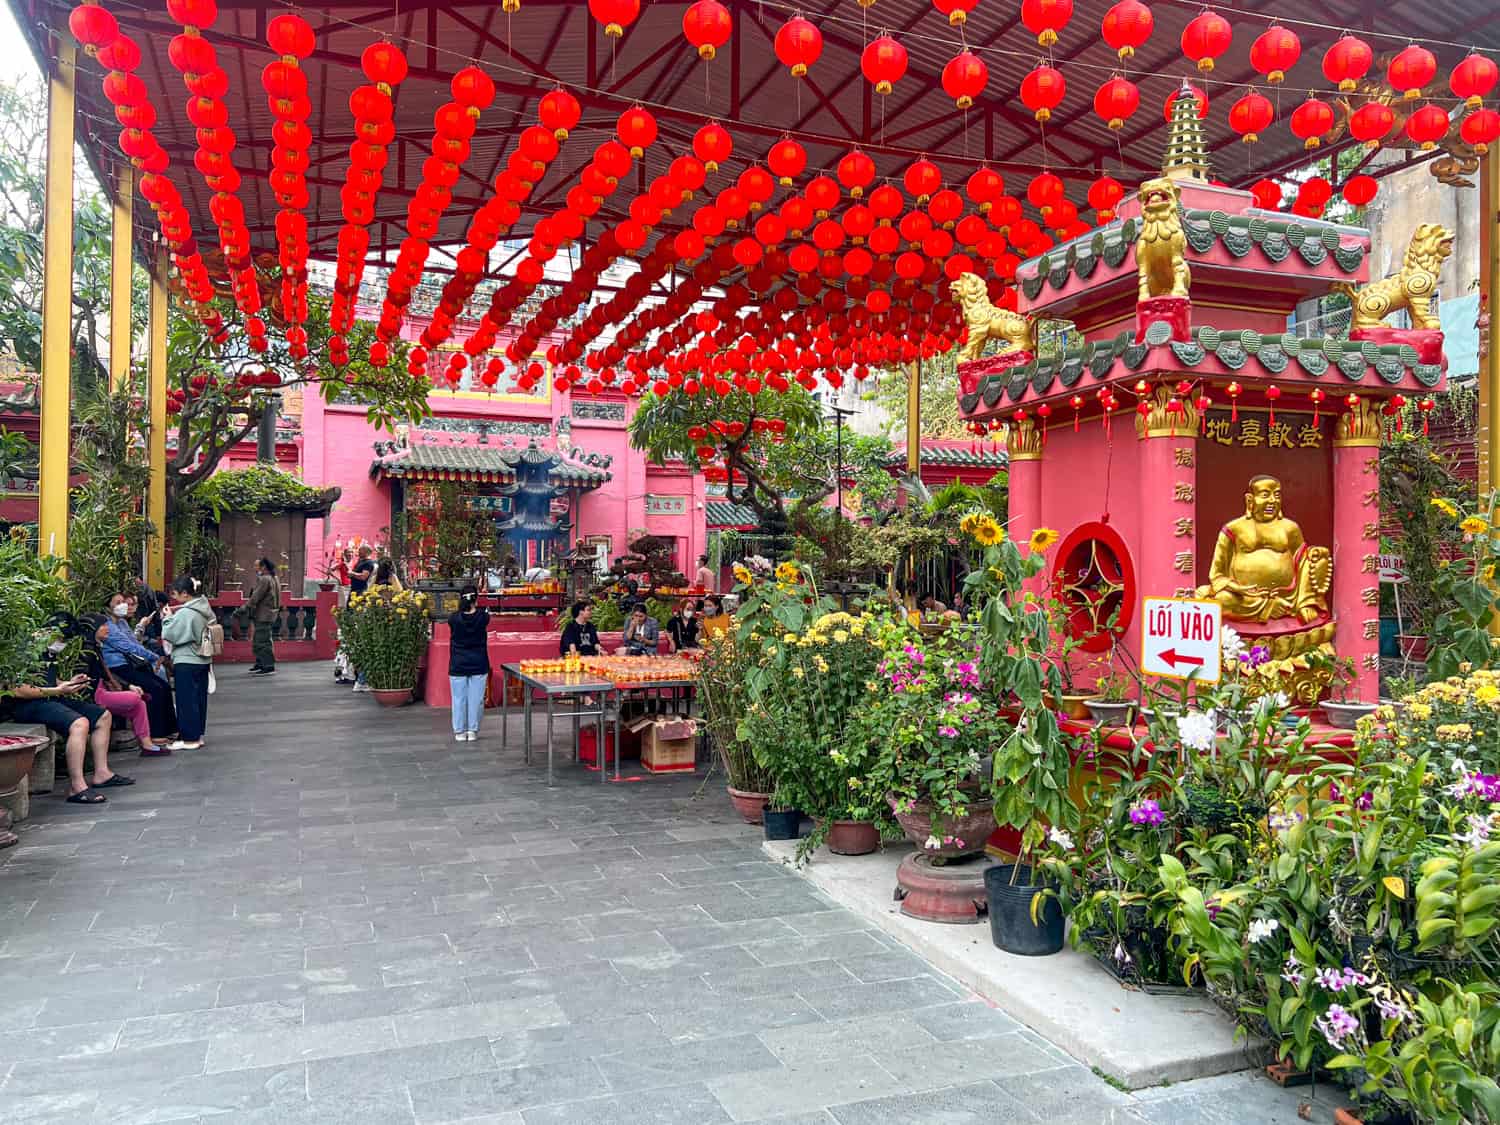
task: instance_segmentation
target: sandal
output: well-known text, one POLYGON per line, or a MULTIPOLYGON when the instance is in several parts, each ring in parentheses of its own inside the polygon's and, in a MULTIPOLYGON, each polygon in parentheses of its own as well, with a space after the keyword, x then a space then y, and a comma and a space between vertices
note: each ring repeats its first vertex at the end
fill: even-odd
POLYGON ((91 787, 66 797, 66 802, 81 804, 97 804, 106 802, 108 798, 91 787))
POLYGON ((102 782, 96 782, 91 788, 96 789, 100 789, 112 787, 117 787, 130 786, 135 784, 133 779, 116 773, 106 780, 102 782))

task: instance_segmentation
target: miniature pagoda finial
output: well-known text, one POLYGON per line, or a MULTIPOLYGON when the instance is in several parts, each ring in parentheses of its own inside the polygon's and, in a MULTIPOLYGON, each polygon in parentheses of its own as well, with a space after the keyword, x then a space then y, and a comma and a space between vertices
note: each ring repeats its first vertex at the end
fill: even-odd
POLYGON ((1188 82, 1183 82, 1173 102, 1167 145, 1162 167, 1162 174, 1170 179, 1207 181, 1209 177, 1209 159, 1200 114, 1199 94, 1188 82))

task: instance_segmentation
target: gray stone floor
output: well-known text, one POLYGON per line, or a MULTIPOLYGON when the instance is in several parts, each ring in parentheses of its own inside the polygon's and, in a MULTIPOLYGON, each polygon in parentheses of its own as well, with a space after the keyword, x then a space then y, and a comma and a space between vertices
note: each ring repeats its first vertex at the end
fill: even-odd
MULTIPOLYGON (((16 1124, 201 1122, 217 1125, 426 1125, 454 1121, 510 1125, 777 1121, 787 1124, 1296 1121, 1299 1098, 1248 1074, 1126 1095, 962 989, 891 940, 760 856, 757 832, 737 822, 716 781, 699 797, 697 779, 649 777, 617 786, 560 761, 557 788, 548 790, 542 765, 525 766, 515 742, 501 754, 493 714, 479 743, 454 745, 442 713, 420 706, 392 712, 332 684, 328 665, 289 666, 267 681, 227 666, 211 703, 208 747, 157 761, 124 756, 115 765, 139 781, 94 810, 42 796, 18 846, 0 857, 0 1121, 16 1124)), ((1310 1119, 1329 1121, 1332 1103, 1319 1099, 1310 1119)))

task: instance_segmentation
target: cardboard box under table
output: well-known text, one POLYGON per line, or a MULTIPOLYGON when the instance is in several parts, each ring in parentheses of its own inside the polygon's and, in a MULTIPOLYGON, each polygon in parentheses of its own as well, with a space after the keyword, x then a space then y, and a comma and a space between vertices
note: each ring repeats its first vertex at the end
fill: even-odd
POLYGON ((641 759, 643 767, 652 773, 689 772, 695 770, 696 760, 697 727, 694 720, 686 718, 662 717, 649 722, 643 730, 641 759))

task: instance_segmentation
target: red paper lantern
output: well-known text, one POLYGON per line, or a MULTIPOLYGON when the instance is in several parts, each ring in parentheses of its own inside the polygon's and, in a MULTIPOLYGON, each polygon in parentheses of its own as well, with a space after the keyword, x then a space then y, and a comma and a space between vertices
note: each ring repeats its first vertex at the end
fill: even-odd
POLYGON ((937 11, 945 16, 951 26, 960 26, 965 23, 969 12, 973 10, 977 5, 978 0, 932 0, 937 11))
POLYGON ((1500 68, 1486 56, 1472 52, 1455 67, 1450 77, 1450 87, 1455 95, 1464 99, 1466 108, 1475 109, 1481 105, 1484 98, 1491 92, 1500 76, 1500 68))
POLYGON ((1312 149, 1321 146, 1323 136, 1334 126, 1334 112, 1325 102, 1310 96, 1293 111, 1290 122, 1291 131, 1304 142, 1305 149, 1312 149))
POLYGON ((1064 186, 1060 178, 1054 174, 1045 172, 1031 179, 1027 189, 1027 198, 1031 204, 1044 212, 1064 199, 1064 186))
POLYGON ((73 9, 68 18, 69 29, 90 56, 97 54, 98 50, 111 44, 120 34, 117 20, 110 12, 94 3, 84 3, 73 9))
POLYGON ((217 6, 215 0, 167 0, 166 4, 168 13, 175 22, 192 27, 200 28, 210 27, 217 19, 217 6))
POLYGON ((1000 175, 987 167, 981 167, 970 176, 966 184, 965 191, 971 201, 983 212, 989 213, 995 199, 1004 192, 1004 181, 1000 175))
POLYGON ((774 50, 779 60, 790 69, 794 77, 803 77, 820 56, 823 48, 822 34, 815 25, 800 16, 794 16, 779 29, 774 40, 774 50))
POLYGON ((644 155, 644 149, 655 142, 658 132, 656 120, 650 112, 637 105, 623 112, 618 120, 617 131, 621 141, 626 145, 631 156, 638 159, 644 155))
POLYGON ((1022 0, 1021 9, 1022 22, 1037 38, 1039 45, 1046 47, 1054 45, 1058 39, 1058 34, 1066 25, 1073 15, 1073 0, 1022 0))
POLYGON ((1097 179, 1091 184, 1087 194, 1088 203, 1099 215, 1101 222, 1113 218, 1113 210, 1124 195, 1124 187, 1111 177, 1104 176, 1097 179))
POLYGON ((718 0, 697 0, 684 11, 682 27, 685 38, 695 47, 700 58, 710 61, 714 58, 718 49, 726 44, 731 35, 732 21, 728 11, 718 0))
POLYGON ((608 37, 617 38, 623 35, 624 28, 634 22, 640 12, 640 0, 589 0, 588 6, 590 13, 596 21, 604 25, 604 32, 608 37))
POLYGON ((873 183, 876 172, 876 168, 872 158, 856 148, 841 158, 837 167, 837 176, 840 183, 853 199, 862 198, 865 190, 873 183))
POLYGON ((1465 118, 1460 127, 1460 137, 1468 144, 1472 146, 1477 154, 1482 155, 1486 154, 1490 146, 1500 135, 1500 112, 1486 108, 1480 108, 1471 113, 1465 118))
POLYGON ((1346 34, 1334 42, 1325 53, 1322 62, 1322 69, 1326 78, 1337 85, 1341 92, 1352 92, 1373 63, 1373 52, 1367 43, 1358 37, 1346 34))
POLYGON ((1094 110, 1107 124, 1111 130, 1119 130, 1139 106, 1139 91, 1134 83, 1120 76, 1114 76, 1102 84, 1096 92, 1094 99, 1094 110))
POLYGON ((1402 93, 1403 100, 1415 100, 1421 96, 1422 88, 1430 82, 1436 73, 1436 60, 1432 52, 1416 44, 1411 44, 1397 53, 1390 62, 1387 71, 1387 80, 1392 89, 1402 93))
POLYGON ((694 136, 693 145, 695 155, 709 172, 717 171, 720 162, 728 159, 733 151, 733 143, 729 133, 715 121, 711 121, 700 128, 694 136))
POLYGON ((1331 199, 1332 193, 1332 186, 1327 178, 1320 176, 1313 176, 1306 180, 1299 186, 1298 195, 1299 200, 1321 207, 1331 199))
POLYGON ((1154 17, 1149 7, 1140 0, 1120 0, 1105 13, 1102 23, 1102 37, 1122 60, 1132 58, 1135 53, 1149 38, 1154 27, 1154 17))
POLYGON ((408 62, 399 47, 383 41, 374 43, 367 47, 361 55, 361 66, 367 78, 372 82, 390 87, 397 85, 406 77, 408 70, 408 62))
POLYGON ((492 103, 495 95, 494 82, 477 67, 470 66, 462 69, 455 74, 450 84, 453 99, 475 116, 492 103))
POLYGON ((1345 201, 1354 206, 1364 206, 1370 202, 1376 197, 1378 190, 1378 183, 1373 177, 1361 174, 1352 177, 1343 185, 1342 194, 1345 201))
POLYGON ((924 203, 942 186, 942 175, 936 165, 925 159, 919 159, 908 166, 903 177, 903 182, 908 194, 912 196, 920 203, 924 203))
POLYGON ((1066 94, 1066 81, 1059 71, 1049 65, 1039 65, 1022 80, 1020 94, 1022 100, 1038 122, 1046 122, 1066 94))
POLYGON ((1445 110, 1433 103, 1427 103, 1417 109, 1408 117, 1405 127, 1405 133, 1425 151, 1435 148, 1437 142, 1448 133, 1450 126, 1449 116, 1445 110))
POLYGON ((305 19, 297 15, 288 13, 276 16, 269 20, 266 27, 267 42, 278 55, 300 59, 310 56, 315 48, 315 39, 313 29, 305 19))
POLYGON ((969 51, 963 51, 948 62, 943 69, 941 79, 944 90, 955 102, 958 109, 965 110, 972 106, 975 99, 982 94, 988 81, 988 69, 981 59, 969 51))
POLYGON ((1188 23, 1181 36, 1181 46, 1184 54, 1195 62, 1200 72, 1209 73, 1214 69, 1215 60, 1229 48, 1232 36, 1231 26, 1225 18, 1211 9, 1201 13, 1188 23))
POLYGON ((1275 210, 1279 209, 1283 194, 1281 186, 1273 180, 1263 178, 1255 182, 1251 188, 1252 195, 1257 206, 1265 210, 1275 210))
POLYGON ((839 203, 840 193, 837 183, 827 176, 819 176, 810 182, 805 190, 804 194, 808 202, 813 208, 819 218, 826 218, 828 213, 839 203))
POLYGON ((1297 35, 1279 24, 1274 24, 1253 41, 1250 51, 1250 61, 1255 70, 1264 76, 1267 82, 1273 85, 1279 84, 1285 79, 1285 72, 1295 65, 1301 55, 1301 44, 1297 35))
POLYGON ((1371 101, 1362 106, 1351 114, 1349 120, 1350 135, 1364 143, 1366 148, 1373 150, 1379 147, 1381 140, 1389 133, 1395 122, 1395 112, 1387 105, 1381 102, 1371 101))
POLYGON ((1206 118, 1209 108, 1209 100, 1206 94, 1195 86, 1189 84, 1185 92, 1180 86, 1175 86, 1164 101, 1164 119, 1167 123, 1171 123, 1175 101, 1186 92, 1192 96, 1198 107, 1198 116, 1200 120, 1206 118))
POLYGON ((1269 100, 1262 95, 1252 91, 1235 102, 1229 112, 1229 124, 1241 137, 1243 143, 1255 143, 1258 139, 1258 134, 1270 124, 1274 117, 1274 110, 1269 100))
POLYGON ((883 35, 868 43, 861 55, 861 70, 866 80, 874 85, 876 93, 886 95, 892 91, 893 85, 903 77, 907 70, 908 58, 905 48, 890 35, 883 35))
POLYGON ((566 140, 570 132, 577 124, 582 111, 576 98, 564 89, 559 88, 550 91, 542 97, 538 107, 538 116, 541 123, 545 128, 550 129, 558 141, 566 140))
POLYGON ((788 138, 784 138, 772 145, 767 156, 767 165, 783 186, 790 186, 795 178, 801 174, 806 167, 807 159, 805 150, 801 144, 788 138))
POLYGON ((99 48, 97 57, 101 65, 108 70, 124 71, 128 72, 136 70, 142 61, 142 55, 140 47, 126 35, 118 34, 115 38, 99 48))
POLYGON ((955 191, 947 188, 934 193, 928 205, 928 212, 933 221, 946 228, 951 228, 962 213, 964 206, 962 197, 955 191))

